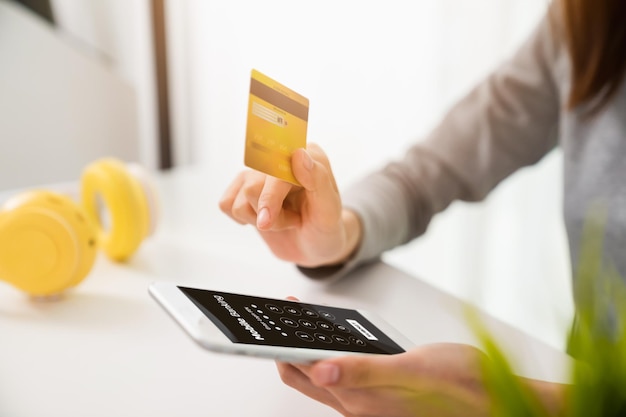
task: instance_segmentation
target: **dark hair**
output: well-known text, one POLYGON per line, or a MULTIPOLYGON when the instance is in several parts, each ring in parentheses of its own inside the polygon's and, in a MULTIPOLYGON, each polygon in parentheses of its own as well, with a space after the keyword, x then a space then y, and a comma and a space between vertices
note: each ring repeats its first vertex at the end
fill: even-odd
POLYGON ((582 104, 588 105, 586 111, 589 116, 595 114, 605 106, 617 92, 625 76, 626 70, 626 0, 562 0, 559 9, 563 22, 564 36, 572 64, 571 74, 572 82, 567 105, 570 110, 582 104))

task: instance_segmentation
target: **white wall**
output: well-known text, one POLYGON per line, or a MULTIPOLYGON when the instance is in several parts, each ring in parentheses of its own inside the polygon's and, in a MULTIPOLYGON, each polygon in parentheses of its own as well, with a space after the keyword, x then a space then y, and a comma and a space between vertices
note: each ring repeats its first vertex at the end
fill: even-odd
MULTIPOLYGON (((169 2, 173 45, 178 52, 172 84, 176 94, 174 106, 180 162, 206 165, 223 180, 224 188, 239 170, 243 169, 243 151, 250 68, 256 68, 311 99, 307 140, 322 144, 332 160, 341 187, 398 154, 412 141, 424 136, 450 104, 505 57, 524 39, 548 6, 545 0, 422 0, 418 1, 322 0, 313 2, 236 0, 232 1, 185 0, 169 2)), ((561 190, 560 155, 555 152, 537 167, 520 173, 499 187, 485 203, 469 205, 460 202, 438 217, 425 237, 408 246, 387 254, 386 259, 453 293, 477 303, 507 321, 560 348, 572 310, 569 289, 567 255, 561 220, 560 203, 561 190)))
POLYGON ((77 180, 84 166, 94 159, 111 155, 128 160, 136 160, 138 156, 137 98, 131 85, 99 62, 73 48, 60 38, 55 28, 15 2, 0 0, 0 189, 28 187, 46 183, 77 180))
POLYGON ((140 145, 140 162, 151 168, 158 167, 157 140, 157 113, 156 100, 150 0, 51 0, 59 34, 67 43, 82 53, 93 58, 116 73, 134 89, 137 98, 138 138, 140 145))
MULTIPOLYGON (((176 30, 186 31, 188 70, 184 82, 191 84, 189 122, 192 127, 192 161, 208 162, 217 156, 222 160, 227 156, 239 161, 243 142, 250 68, 256 68, 307 96, 311 100, 309 140, 319 142, 332 155, 342 159, 349 152, 352 160, 355 152, 364 162, 358 165, 361 171, 389 156, 397 154, 407 143, 424 134, 441 115, 444 109, 519 43, 544 9, 545 0, 523 1, 476 0, 471 2, 456 0, 386 1, 321 1, 305 3, 282 0, 264 1, 240 0, 227 2, 189 0, 170 3, 170 9, 186 9, 186 18, 176 30), (384 137, 387 147, 353 146, 384 137)), ((350 168, 338 176, 347 180, 359 173, 350 168)), ((344 164, 336 164, 340 172, 344 164)))

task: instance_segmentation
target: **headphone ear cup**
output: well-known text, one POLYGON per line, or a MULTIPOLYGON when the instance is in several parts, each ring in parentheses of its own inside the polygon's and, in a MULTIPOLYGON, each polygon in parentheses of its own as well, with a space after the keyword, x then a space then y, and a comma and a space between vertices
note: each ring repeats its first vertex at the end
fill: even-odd
POLYGON ((149 220, 148 227, 147 236, 151 236, 155 231, 159 221, 160 211, 157 188, 152 178, 147 170, 137 163, 126 164, 127 172, 136 179, 141 188, 142 193, 145 197, 147 205, 147 212, 146 214, 149 220))
POLYGON ((148 234, 150 227, 150 218, 147 198, 138 180, 131 175, 121 161, 111 158, 96 161, 85 168, 81 180, 81 201, 86 214, 92 223, 96 226, 99 245, 108 257, 116 261, 123 261, 129 258, 137 249, 142 241, 148 234))
POLYGON ((83 280, 94 263, 96 250, 95 235, 92 228, 87 221, 78 205, 68 197, 44 191, 38 191, 20 195, 9 201, 6 208, 0 215, 0 279, 4 280, 21 290, 33 296, 52 296, 76 285, 83 280))

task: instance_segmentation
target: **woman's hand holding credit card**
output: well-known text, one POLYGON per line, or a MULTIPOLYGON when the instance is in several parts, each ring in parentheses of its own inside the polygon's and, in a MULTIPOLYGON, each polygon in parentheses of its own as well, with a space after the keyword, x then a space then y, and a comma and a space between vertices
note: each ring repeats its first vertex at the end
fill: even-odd
POLYGON ((245 165, 252 169, 241 172, 229 186, 220 201, 220 209, 240 224, 250 224, 256 227, 274 254, 281 259, 306 267, 339 264, 347 259, 360 243, 361 226, 356 214, 342 208, 341 199, 328 158, 321 148, 314 144, 306 145, 306 132, 308 117, 308 100, 302 96, 253 69, 252 73, 246 134, 245 165))

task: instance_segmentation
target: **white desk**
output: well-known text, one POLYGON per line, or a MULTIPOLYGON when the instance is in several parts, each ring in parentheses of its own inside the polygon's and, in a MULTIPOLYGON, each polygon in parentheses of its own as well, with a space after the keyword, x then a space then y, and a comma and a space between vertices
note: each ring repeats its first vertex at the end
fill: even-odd
MULTIPOLYGON (((282 384, 271 361, 209 353, 196 346, 148 295, 146 286, 154 280, 167 280, 182 284, 282 298, 288 295, 296 295, 304 301, 366 308, 376 311, 418 343, 442 341, 473 342, 471 334, 465 327, 459 301, 419 280, 382 263, 359 270, 342 281, 329 286, 304 278, 292 265, 275 259, 251 227, 242 227, 231 221, 217 209, 217 201, 223 190, 199 172, 177 171, 159 178, 162 207, 160 229, 128 264, 114 264, 101 256, 87 279, 61 301, 40 303, 32 301, 4 283, 0 283, 0 416, 21 417, 57 416, 61 417, 114 416, 281 416, 336 416, 332 410, 305 397, 282 384)), ((563 354, 491 318, 489 324, 517 360, 519 372, 525 375, 554 380, 564 379, 567 359, 563 354)))

